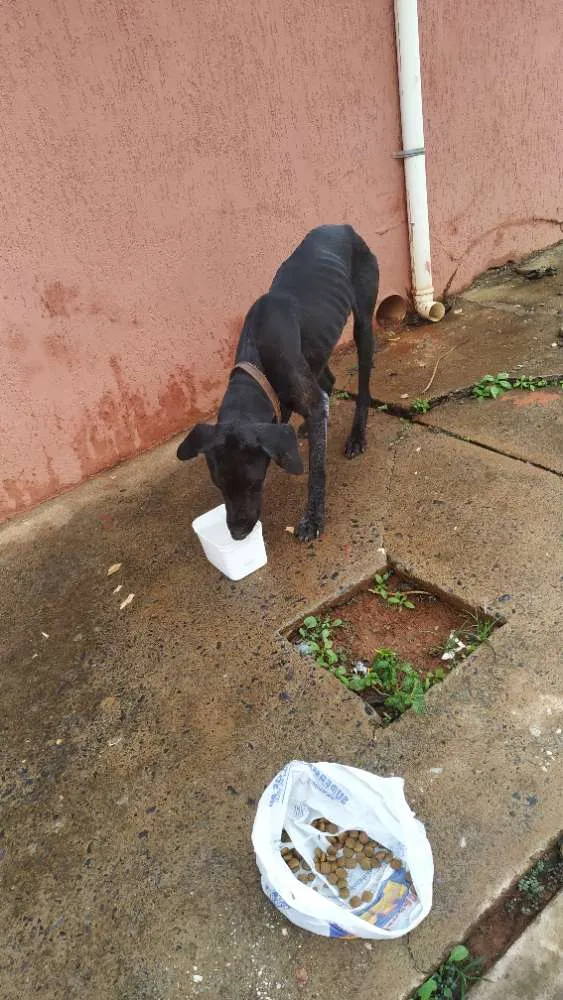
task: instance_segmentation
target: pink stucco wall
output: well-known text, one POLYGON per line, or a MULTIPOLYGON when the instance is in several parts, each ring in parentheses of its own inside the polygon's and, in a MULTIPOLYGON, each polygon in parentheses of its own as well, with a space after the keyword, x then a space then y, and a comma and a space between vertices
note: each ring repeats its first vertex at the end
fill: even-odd
MULTIPOLYGON (((3 151, 0 161, 0 517, 9 516, 170 435, 213 409, 225 380, 242 318, 252 300, 266 288, 276 266, 311 226, 326 221, 352 221, 381 258, 382 294, 407 289, 409 268, 401 166, 391 155, 400 145, 391 0, 328 0, 311 8, 300 0, 143 0, 43 0, 6 0, 0 12, 0 117, 3 151)), ((421 6, 427 148, 436 287, 464 282, 487 263, 558 239, 561 216, 560 147, 554 128, 561 81, 556 49, 562 15, 557 0, 470 5, 434 0, 421 6)))
POLYGON ((479 272, 560 240, 563 236, 563 130, 561 125, 563 6, 560 0, 480 0, 470 3, 457 0, 428 0, 419 3, 427 161, 432 244, 432 261, 436 287, 441 291, 448 285, 453 292, 467 286, 479 272))

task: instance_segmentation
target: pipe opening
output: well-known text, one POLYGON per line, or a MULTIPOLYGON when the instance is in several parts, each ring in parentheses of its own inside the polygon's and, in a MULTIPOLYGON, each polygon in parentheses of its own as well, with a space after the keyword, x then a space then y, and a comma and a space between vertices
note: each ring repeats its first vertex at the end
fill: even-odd
POLYGON ((400 324, 405 318, 407 313, 407 302, 403 297, 397 294, 393 294, 384 298, 379 305, 376 312, 376 318, 378 325, 385 326, 400 324))
POLYGON ((433 322, 437 322, 441 320, 445 314, 445 307, 442 302, 436 301, 431 306, 428 312, 429 319, 433 322))

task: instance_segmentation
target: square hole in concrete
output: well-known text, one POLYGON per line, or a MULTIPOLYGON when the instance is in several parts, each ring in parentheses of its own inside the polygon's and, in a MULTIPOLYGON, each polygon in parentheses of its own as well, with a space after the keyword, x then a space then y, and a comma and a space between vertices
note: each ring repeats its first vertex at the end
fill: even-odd
POLYGON ((329 671, 350 690, 358 694, 371 709, 375 710, 385 725, 393 721, 409 708, 423 712, 425 693, 454 667, 488 639, 494 630, 504 624, 504 620, 491 616, 429 586, 403 576, 390 565, 361 586, 304 618, 287 635, 303 655, 311 656, 320 667, 329 671))

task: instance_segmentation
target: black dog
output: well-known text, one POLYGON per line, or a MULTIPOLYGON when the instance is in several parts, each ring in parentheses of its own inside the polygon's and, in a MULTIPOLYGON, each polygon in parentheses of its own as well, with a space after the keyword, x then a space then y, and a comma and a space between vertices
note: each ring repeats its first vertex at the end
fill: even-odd
POLYGON ((365 450, 367 417, 370 399, 369 384, 373 351, 372 323, 378 288, 378 261, 352 226, 328 225, 313 229, 279 269, 268 293, 256 300, 245 319, 238 346, 235 365, 219 411, 217 425, 198 424, 178 448, 177 457, 185 461, 204 451, 213 481, 224 496, 228 527, 234 540, 245 539, 261 516, 262 486, 271 459, 291 474, 303 473, 296 434, 287 422, 294 411, 304 417, 309 441, 309 496, 306 510, 295 530, 296 537, 305 542, 317 537, 323 531, 325 512, 325 457, 328 401, 335 379, 326 364, 352 310, 354 317, 353 333, 359 361, 359 390, 351 432, 344 451, 350 459, 365 450))

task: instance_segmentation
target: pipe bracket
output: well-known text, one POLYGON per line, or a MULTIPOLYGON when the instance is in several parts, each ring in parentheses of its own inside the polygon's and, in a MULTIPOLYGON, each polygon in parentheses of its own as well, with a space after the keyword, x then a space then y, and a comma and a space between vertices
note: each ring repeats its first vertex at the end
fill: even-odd
POLYGON ((420 147, 409 150, 403 150, 399 152, 392 154, 393 158, 400 159, 404 159, 425 154, 425 147, 420 147))

